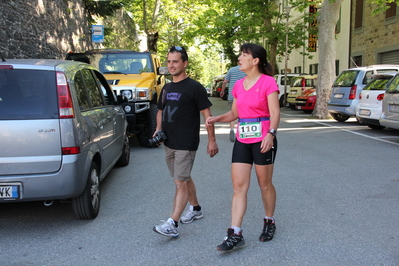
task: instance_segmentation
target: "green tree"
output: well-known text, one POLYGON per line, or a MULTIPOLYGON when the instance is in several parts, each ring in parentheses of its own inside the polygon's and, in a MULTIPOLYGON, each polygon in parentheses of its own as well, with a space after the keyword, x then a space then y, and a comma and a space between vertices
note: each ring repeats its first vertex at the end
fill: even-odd
POLYGON ((222 51, 233 65, 237 65, 237 49, 240 44, 247 42, 257 43, 266 46, 269 53, 269 60, 274 69, 275 68, 277 55, 284 55, 285 51, 285 35, 289 34, 291 37, 289 45, 290 50, 295 47, 304 45, 305 34, 304 27, 307 27, 307 19, 297 21, 288 28, 286 22, 287 13, 283 10, 279 1, 249 0, 238 0, 234 1, 224 0, 220 0, 211 4, 206 12, 196 21, 198 28, 196 35, 204 36, 207 43, 216 42, 222 46, 222 51))

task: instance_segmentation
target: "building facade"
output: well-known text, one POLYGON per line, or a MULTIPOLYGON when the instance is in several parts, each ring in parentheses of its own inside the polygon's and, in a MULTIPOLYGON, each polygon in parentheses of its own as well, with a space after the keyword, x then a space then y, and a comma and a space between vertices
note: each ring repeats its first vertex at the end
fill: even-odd
MULTIPOLYGON (((364 66, 376 64, 399 64, 399 29, 398 8, 395 3, 388 4, 389 9, 374 15, 372 13, 378 6, 374 4, 367 3, 367 0, 344 0, 341 6, 340 16, 336 28, 335 42, 336 48, 336 75, 348 68, 358 66, 364 66)), ((310 52, 312 58, 302 55, 309 46, 310 39, 306 41, 306 46, 293 51, 288 56, 288 72, 295 73, 299 73, 318 74, 318 61, 319 59, 317 45, 315 52, 310 52)), ((290 21, 293 21, 300 18, 301 14, 293 12, 290 21)), ((284 61, 278 63, 278 67, 283 74, 285 68, 284 61)))
POLYGON ((396 3, 388 3, 388 9, 375 15, 371 13, 379 7, 375 4, 371 4, 364 0, 352 0, 351 6, 352 14, 350 46, 351 67, 356 66, 365 66, 375 64, 399 64, 399 32, 398 9, 396 3))

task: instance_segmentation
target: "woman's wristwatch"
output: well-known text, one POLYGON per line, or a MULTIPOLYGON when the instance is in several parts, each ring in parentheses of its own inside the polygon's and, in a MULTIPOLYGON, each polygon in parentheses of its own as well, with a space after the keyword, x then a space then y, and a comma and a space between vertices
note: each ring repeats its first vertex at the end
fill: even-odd
POLYGON ((269 129, 268 133, 269 133, 274 137, 276 137, 277 132, 276 129, 269 129))

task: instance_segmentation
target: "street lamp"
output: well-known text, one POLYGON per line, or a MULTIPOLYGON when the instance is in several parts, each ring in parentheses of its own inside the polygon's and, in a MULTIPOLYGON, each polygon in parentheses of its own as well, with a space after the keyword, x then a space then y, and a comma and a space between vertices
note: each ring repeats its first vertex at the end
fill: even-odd
POLYGON ((284 75, 285 73, 284 84, 284 107, 286 107, 287 103, 287 70, 288 52, 288 23, 290 11, 292 7, 288 6, 285 7, 286 15, 286 33, 285 52, 285 68, 284 75))

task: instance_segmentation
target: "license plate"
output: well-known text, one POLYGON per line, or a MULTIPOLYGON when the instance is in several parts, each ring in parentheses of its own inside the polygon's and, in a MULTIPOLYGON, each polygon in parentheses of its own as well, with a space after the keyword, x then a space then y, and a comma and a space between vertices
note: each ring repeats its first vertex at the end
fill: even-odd
POLYGON ((399 105, 389 105, 389 107, 388 107, 390 112, 399 113, 399 105))
POLYGON ((342 99, 343 98, 343 94, 334 94, 334 98, 337 99, 342 99))
POLYGON ((296 106, 297 109, 300 110, 303 108, 300 106, 296 106))
POLYGON ((0 186, 0 199, 15 199, 19 198, 19 186, 15 185, 5 186, 1 185, 3 186, 0 186))
POLYGON ((297 93, 297 91, 291 91, 292 96, 293 95, 296 95, 297 93))
POLYGON ((360 115, 370 116, 371 112, 370 110, 362 109, 360 109, 359 112, 360 115))

